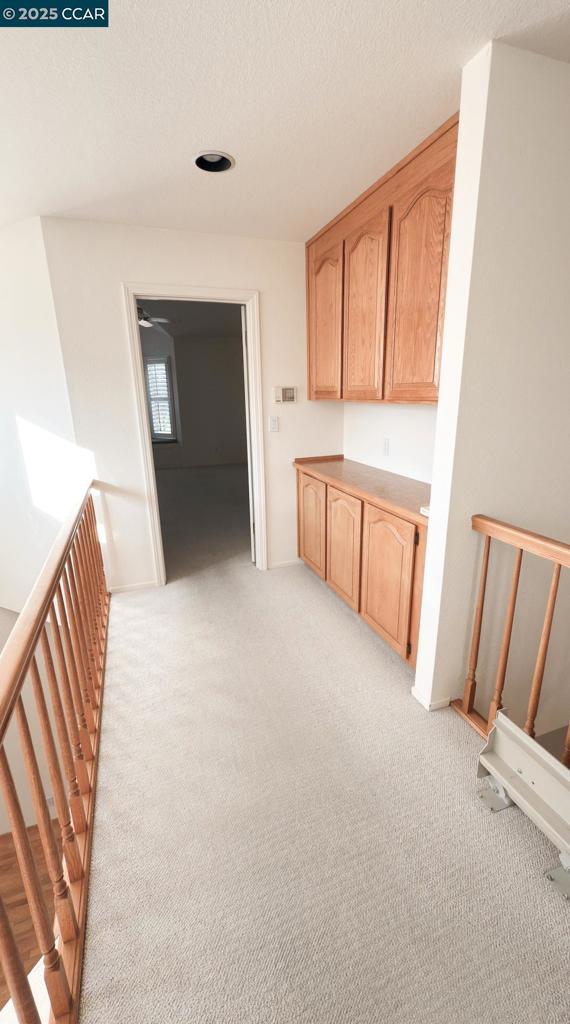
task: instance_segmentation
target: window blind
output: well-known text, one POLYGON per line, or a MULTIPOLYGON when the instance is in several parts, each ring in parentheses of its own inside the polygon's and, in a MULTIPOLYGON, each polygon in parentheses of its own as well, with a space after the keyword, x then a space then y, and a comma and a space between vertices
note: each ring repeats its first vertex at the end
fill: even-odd
POLYGON ((153 440, 175 440, 174 415, 172 397, 172 387, 169 362, 167 358, 146 360, 146 382, 153 440))

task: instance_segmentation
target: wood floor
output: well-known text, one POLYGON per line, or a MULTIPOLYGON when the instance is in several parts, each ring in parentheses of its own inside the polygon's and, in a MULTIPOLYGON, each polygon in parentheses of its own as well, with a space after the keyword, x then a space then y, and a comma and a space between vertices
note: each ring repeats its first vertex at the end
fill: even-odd
MULTIPOLYGON (((37 962, 40 956, 17 861, 12 837, 9 833, 0 836, 0 891, 3 898, 24 966, 28 973, 37 962)), ((27 829, 47 905, 53 912, 53 898, 51 885, 47 872, 37 825, 27 829)), ((0 968, 0 1007, 4 1006, 10 997, 0 968)))

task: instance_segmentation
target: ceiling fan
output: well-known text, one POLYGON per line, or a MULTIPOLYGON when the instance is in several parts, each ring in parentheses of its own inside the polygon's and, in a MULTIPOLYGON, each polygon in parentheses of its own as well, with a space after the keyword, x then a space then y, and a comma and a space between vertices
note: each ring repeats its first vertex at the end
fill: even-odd
POLYGON ((170 322, 169 318, 161 317, 153 317, 141 306, 137 305, 137 312, 138 322, 140 326, 149 328, 157 325, 166 324, 170 322))

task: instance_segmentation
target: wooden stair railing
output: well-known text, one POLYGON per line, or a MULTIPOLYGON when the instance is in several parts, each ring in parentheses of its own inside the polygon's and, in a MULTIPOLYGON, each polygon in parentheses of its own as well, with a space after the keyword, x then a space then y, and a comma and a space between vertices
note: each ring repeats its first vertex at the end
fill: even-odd
MULTIPOLYGON (((93 483, 73 517, 63 526, 34 587, 0 656, 0 787, 6 807, 27 903, 43 962, 45 984, 51 1009, 51 1019, 59 1024, 74 1024, 77 1018, 82 965, 100 727, 110 595, 107 590, 92 493, 93 483), (14 722, 53 894, 54 920, 46 902, 5 745, 7 731, 14 722), (56 836, 22 693, 25 680, 29 679, 54 801, 59 836, 56 836)), ((40 1018, 3 901, 0 896, 0 963, 18 1021, 22 1024, 39 1024, 40 1018)))
MULTIPOLYGON (((538 711, 560 577, 561 568, 570 568, 570 545, 482 515, 472 517, 472 529, 485 536, 479 586, 475 612, 469 662, 463 698, 452 701, 452 706, 482 737, 486 738, 501 708, 522 562, 523 552, 530 553, 553 563, 553 567, 544 620, 531 685, 524 732, 532 738, 535 736, 535 723, 538 711), (515 548, 514 563, 493 694, 486 719, 474 709, 477 682, 476 675, 481 636, 490 550, 492 539, 515 548)), ((566 737, 562 763, 570 768, 570 725, 566 737)))

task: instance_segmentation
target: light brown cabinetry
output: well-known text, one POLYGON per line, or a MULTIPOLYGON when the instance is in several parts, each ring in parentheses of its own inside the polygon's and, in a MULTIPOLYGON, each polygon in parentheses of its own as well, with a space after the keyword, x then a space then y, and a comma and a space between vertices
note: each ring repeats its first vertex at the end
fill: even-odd
POLYGON ((357 401, 437 402, 439 367, 444 312, 453 185, 457 139, 457 120, 455 116, 307 244, 309 398, 357 401))
POLYGON ((320 576, 324 579, 326 572, 326 486, 324 482, 301 472, 298 478, 298 545, 300 557, 320 576))
POLYGON ((436 155, 427 151, 401 172, 401 195, 393 206, 391 277, 384 395, 387 400, 403 402, 428 402, 437 400, 441 343, 444 315, 455 152, 455 143, 445 139, 438 145, 436 155))
POLYGON ((311 258, 308 287, 309 331, 311 342, 309 354, 309 381, 310 397, 317 399, 339 399, 341 395, 342 351, 343 250, 343 241, 329 247, 317 244, 311 258))
POLYGON ((361 597, 361 614, 368 623, 404 657, 408 654, 407 646, 409 633, 416 530, 415 525, 365 502, 364 508, 361 597))
POLYGON ((329 584, 354 610, 358 611, 359 605, 361 543, 362 501, 329 485, 327 489, 327 537, 326 578, 329 584))
POLYGON ((299 554, 308 564, 404 658, 415 664, 419 629, 427 524, 419 509, 429 502, 429 486, 344 459, 340 456, 321 460, 297 460, 299 554))
POLYGON ((388 272, 389 208, 384 208, 364 225, 358 228, 345 239, 343 365, 343 397, 347 400, 380 400, 382 396, 383 363, 388 272))

